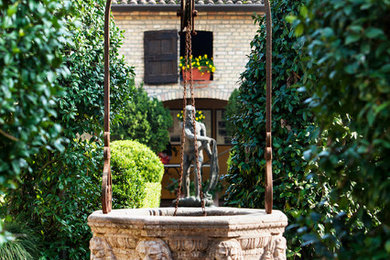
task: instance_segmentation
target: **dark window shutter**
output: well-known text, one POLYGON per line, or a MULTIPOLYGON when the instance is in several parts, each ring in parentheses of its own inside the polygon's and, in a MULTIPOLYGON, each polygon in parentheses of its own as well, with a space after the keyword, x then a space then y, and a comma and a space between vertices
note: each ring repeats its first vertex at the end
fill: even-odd
POLYGON ((178 78, 177 49, 177 45, 178 35, 176 30, 164 30, 160 31, 148 31, 144 32, 144 82, 147 84, 153 84, 157 85, 160 84, 177 83, 178 78))

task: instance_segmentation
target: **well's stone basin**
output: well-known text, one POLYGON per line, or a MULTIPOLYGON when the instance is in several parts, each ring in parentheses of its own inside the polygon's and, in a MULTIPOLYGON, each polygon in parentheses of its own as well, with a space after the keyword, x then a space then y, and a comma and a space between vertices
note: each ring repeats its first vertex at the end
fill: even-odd
POLYGON ((287 218, 282 212, 274 210, 272 214, 266 214, 264 210, 258 209, 229 208, 224 207, 217 207, 213 208, 206 208, 207 216, 202 216, 201 208, 179 208, 177 216, 173 216, 175 208, 135 209, 124 209, 114 210, 106 215, 100 211, 96 211, 88 217, 88 223, 93 233, 93 237, 90 242, 91 259, 159 259, 163 260, 178 259, 208 259, 212 260, 217 259, 285 259, 286 241, 282 235, 287 224, 287 218))

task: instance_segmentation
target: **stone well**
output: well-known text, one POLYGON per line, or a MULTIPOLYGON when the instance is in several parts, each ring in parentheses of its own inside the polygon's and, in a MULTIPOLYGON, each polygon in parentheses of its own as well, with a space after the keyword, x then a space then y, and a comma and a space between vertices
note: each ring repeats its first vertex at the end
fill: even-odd
POLYGON ((258 259, 285 259, 286 241, 282 235, 287 224, 287 218, 282 212, 274 210, 272 214, 266 214, 264 210, 235 208, 217 207, 213 208, 206 208, 207 216, 202 216, 201 208, 178 208, 177 216, 173 216, 174 208, 138 209, 124 209, 114 210, 106 215, 100 211, 96 211, 88 217, 88 223, 93 233, 93 237, 90 242, 91 259, 183 259, 187 260, 196 259, 258 259))

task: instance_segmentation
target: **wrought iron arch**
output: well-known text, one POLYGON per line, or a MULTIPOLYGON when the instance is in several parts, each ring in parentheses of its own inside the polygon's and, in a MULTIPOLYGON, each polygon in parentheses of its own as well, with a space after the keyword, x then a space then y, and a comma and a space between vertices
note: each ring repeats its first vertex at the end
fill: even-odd
MULTIPOLYGON (((110 110, 110 70, 109 66, 110 30, 110 16, 112 0, 107 0, 105 8, 104 35, 104 69, 105 73, 104 82, 104 162, 102 184, 102 208, 104 215, 110 212, 112 208, 112 183, 110 163, 110 110)), ((266 143, 265 154, 266 164, 265 179, 266 183, 265 192, 265 207, 267 214, 271 214, 273 205, 273 194, 272 171, 272 89, 272 27, 271 10, 269 0, 264 0, 266 19, 266 28, 267 32, 266 47, 266 143)), ((183 0, 182 1, 181 9, 183 7, 183 0)))

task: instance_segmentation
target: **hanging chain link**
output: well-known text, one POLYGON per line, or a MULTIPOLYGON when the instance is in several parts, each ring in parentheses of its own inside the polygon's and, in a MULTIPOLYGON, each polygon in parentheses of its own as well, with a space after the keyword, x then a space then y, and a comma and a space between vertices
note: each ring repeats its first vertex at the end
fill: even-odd
MULTIPOLYGON (((206 216, 204 197, 202 186, 199 158, 199 153, 196 130, 195 110, 194 113, 192 120, 193 125, 194 129, 194 143, 196 163, 196 167, 198 183, 198 189, 200 193, 201 204, 202 208, 203 215, 206 216)), ((194 92, 193 81, 192 66, 192 62, 190 62, 190 86, 191 102, 193 107, 195 108, 195 103, 194 92)), ((189 50, 189 57, 193 56, 192 55, 192 48, 191 33, 190 29, 188 29, 186 35, 186 43, 187 47, 189 50)), ((190 23, 189 28, 191 28, 191 24, 190 23)))
MULTIPOLYGON (((180 168, 180 173, 179 186, 177 192, 177 196, 175 206, 174 216, 178 215, 177 214, 178 207, 179 203, 179 200, 181 196, 181 192, 183 179, 184 157, 184 148, 186 139, 185 138, 185 119, 187 115, 186 111, 187 101, 187 83, 188 79, 184 74, 183 81, 183 117, 182 128, 181 139, 180 168)), ((189 51, 187 43, 187 32, 186 34, 186 38, 185 59, 185 66, 187 69, 189 54, 188 56, 189 51)))
MULTIPOLYGON (((185 142, 185 128, 186 120, 187 112, 186 114, 187 98, 187 88, 188 80, 186 74, 184 74, 183 79, 183 118, 181 138, 181 152, 180 175, 179 184, 176 201, 174 215, 175 216, 177 215, 177 211, 181 194, 182 183, 183 173, 184 148, 185 142)), ((192 67, 192 63, 190 59, 192 55, 192 48, 191 31, 192 29, 190 21, 186 29, 185 48, 185 68, 188 68, 190 73, 189 82, 190 80, 190 86, 191 104, 195 109, 195 103, 193 81, 192 67)), ((199 152, 197 140, 196 128, 195 111, 192 120, 194 135, 194 143, 196 163, 196 168, 198 184, 198 188, 200 195, 203 216, 206 216, 204 197, 202 186, 200 169, 199 156, 199 152)))

